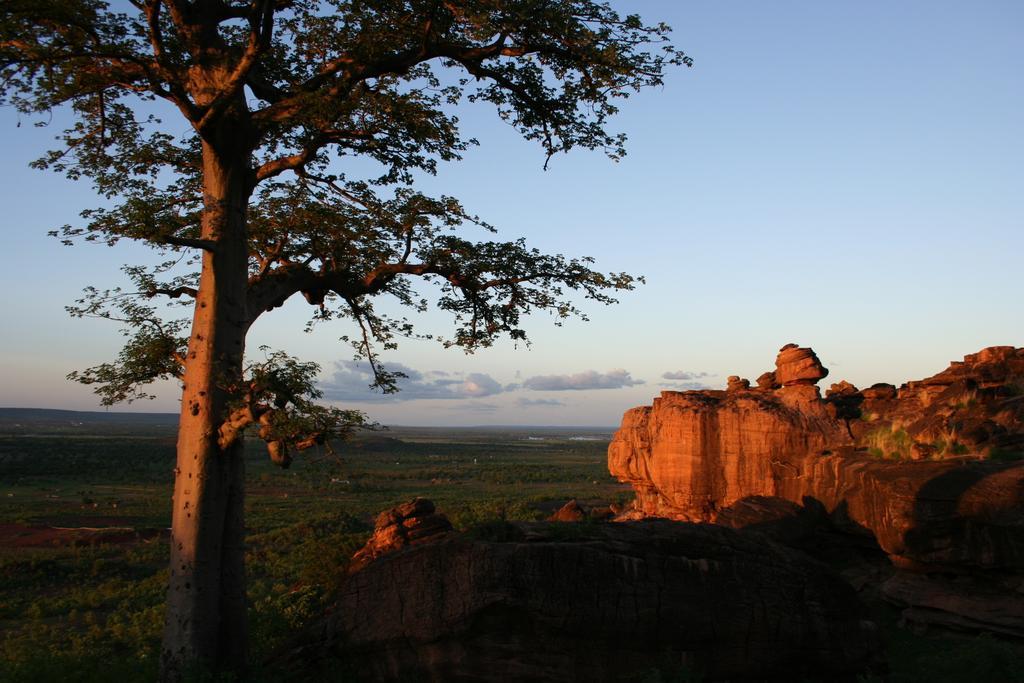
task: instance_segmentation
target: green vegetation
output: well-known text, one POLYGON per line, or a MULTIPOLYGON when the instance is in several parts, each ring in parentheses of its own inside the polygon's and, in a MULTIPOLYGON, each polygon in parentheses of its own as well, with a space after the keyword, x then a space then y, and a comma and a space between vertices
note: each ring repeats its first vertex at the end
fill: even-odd
POLYGON ((909 459, 914 441, 903 428, 893 428, 886 426, 873 431, 864 437, 869 451, 874 457, 893 459, 909 459))
MULTIPOLYGON (((167 488, 174 462, 173 426, 57 426, 14 427, 0 426, 0 658, 0 680, 26 683, 154 680, 164 611, 170 504, 167 488), (108 528, 107 532, 55 530, 51 527, 108 528)), ((278 470, 254 447, 247 459, 248 583, 254 661, 259 662, 319 616, 331 600, 353 552, 365 542, 377 512, 418 495, 432 498, 457 527, 482 540, 511 541, 522 533, 508 521, 541 519, 570 498, 594 502, 625 501, 631 493, 608 476, 605 461, 607 432, 572 430, 426 429, 405 428, 367 435, 341 450, 339 458, 309 456, 298 459, 289 471, 278 470), (595 441, 571 439, 582 434, 604 438, 595 441)), ((874 617, 882 628, 893 683, 992 680, 1024 683, 1022 646, 987 637, 924 637, 898 627, 899 611, 879 606, 874 617)), ((638 681, 699 681, 697 673, 670 663, 652 662, 652 669, 638 672, 638 681)), ((343 666, 333 661, 317 680, 346 680, 343 666)), ((283 674, 261 666, 254 681, 282 680, 283 674)), ((192 680, 221 680, 196 675, 192 680)))
MULTIPOLYGON (((173 426, 49 425, 0 428, 0 681, 63 681, 153 680, 156 676, 165 597, 171 503, 168 495, 175 459, 173 426), (69 529, 111 529, 102 532, 69 529)), ((608 432, 573 430, 406 429, 373 433, 339 450, 338 458, 307 453, 284 472, 268 461, 256 442, 247 451, 247 566, 254 662, 259 661, 323 611, 353 552, 365 542, 377 512, 417 496, 429 496, 459 529, 478 526, 480 536, 500 535, 508 520, 541 519, 570 498, 607 502, 626 499, 629 490, 609 477, 605 462, 608 432), (572 440, 581 433, 599 440, 572 440)))
POLYGON ((970 449, 965 445, 953 439, 939 439, 932 445, 936 448, 936 453, 940 455, 965 455, 970 453, 970 449))
MULTIPOLYGON (((903 428, 891 426, 883 426, 867 434, 865 440, 869 454, 877 458, 899 460, 910 459, 915 445, 915 440, 903 428)), ((949 430, 945 435, 924 446, 933 459, 970 454, 970 448, 959 442, 955 432, 949 430)), ((995 460, 1011 460, 1018 459, 1013 452, 993 451, 989 458, 995 460)))
POLYGON ((141 258, 123 268, 130 287, 88 288, 68 310, 73 316, 104 318, 122 325, 127 341, 115 359, 68 376, 93 387, 105 406, 145 397, 156 380, 178 380, 182 389, 171 570, 160 679, 172 682, 201 660, 222 672, 244 671, 248 644, 243 544, 244 430, 257 431, 273 461, 287 467, 291 453, 336 438, 363 424, 363 414, 318 404, 317 366, 268 349, 264 360, 244 355, 246 333, 259 318, 299 294, 311 306, 309 326, 333 320, 345 322, 342 338, 371 369, 374 385, 391 392, 402 374, 382 368, 377 355, 413 334, 470 351, 489 347, 500 338, 526 343, 525 317, 544 310, 557 319, 587 318, 581 302, 611 304, 643 278, 591 269, 592 258, 545 254, 520 239, 499 242, 486 236, 493 228, 451 196, 429 197, 413 188, 414 180, 458 159, 478 140, 459 127, 461 110, 482 103, 526 140, 539 144, 544 161, 578 148, 621 158, 626 137, 608 125, 630 94, 662 85, 666 69, 693 61, 668 42, 669 26, 620 13, 596 0, 397 2, 393 0, 225 2, 62 0, 7 0, 0 5, 0 101, 37 126, 71 118, 54 148, 31 165, 91 183, 103 206, 80 212, 81 221, 51 232, 65 243, 135 241, 153 249, 155 258, 141 258), (451 332, 416 333, 406 315, 376 308, 381 299, 418 314, 433 304, 452 318, 451 332))

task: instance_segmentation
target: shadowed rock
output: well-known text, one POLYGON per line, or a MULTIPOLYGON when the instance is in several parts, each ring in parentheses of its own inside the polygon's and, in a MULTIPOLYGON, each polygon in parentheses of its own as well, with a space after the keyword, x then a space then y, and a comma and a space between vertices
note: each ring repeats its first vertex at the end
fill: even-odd
POLYGON ((877 638, 849 587, 821 565, 762 536, 714 526, 648 521, 631 524, 585 525, 507 524, 498 541, 457 535, 383 556, 347 578, 332 615, 315 630, 314 642, 292 652, 290 657, 307 662, 327 650, 342 651, 360 680, 389 681, 422 680, 615 681, 656 671, 700 673, 707 681, 746 679, 771 680, 852 680, 878 659, 877 638))
POLYGON ((931 577, 908 572, 897 572, 882 585, 881 593, 890 602, 905 608, 902 615, 904 622, 911 626, 922 627, 938 626, 947 629, 963 631, 988 630, 1002 635, 1024 638, 1024 585, 1019 578, 1006 580, 1004 585, 980 581, 973 577, 931 577))

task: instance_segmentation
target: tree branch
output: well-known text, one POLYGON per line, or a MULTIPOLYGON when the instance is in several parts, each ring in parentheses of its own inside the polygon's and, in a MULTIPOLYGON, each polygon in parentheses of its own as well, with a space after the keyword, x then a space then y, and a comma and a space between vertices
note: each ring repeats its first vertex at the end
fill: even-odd
POLYGON ((166 244, 179 247, 200 249, 211 252, 215 250, 217 243, 213 240, 193 238, 187 238, 172 236, 160 236, 157 241, 166 244))
POLYGON ((298 153, 282 156, 264 163, 256 171, 256 178, 257 182, 276 176, 291 169, 301 176, 306 165, 315 158, 316 154, 327 145, 339 143, 350 140, 372 140, 374 136, 373 132, 364 130, 344 131, 329 129, 318 132, 298 153))
POLYGON ((148 290, 145 295, 149 298, 159 295, 163 295, 176 299, 184 295, 194 298, 198 295, 198 290, 194 288, 185 286, 180 286, 173 288, 165 288, 155 287, 148 290))
POLYGON ((224 85, 195 125, 196 130, 201 132, 207 128, 211 122, 220 117, 238 94, 257 59, 269 48, 272 39, 274 6, 273 0, 256 0, 249 16, 251 28, 247 45, 245 51, 224 85))

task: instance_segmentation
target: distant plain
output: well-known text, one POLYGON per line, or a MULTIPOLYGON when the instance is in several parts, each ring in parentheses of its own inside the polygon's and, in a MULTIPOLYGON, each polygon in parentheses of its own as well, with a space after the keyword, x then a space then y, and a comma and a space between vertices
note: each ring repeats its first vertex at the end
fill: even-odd
MULTIPOLYGON (((0 680, 153 680, 162 622, 171 508, 176 420, 174 415, 0 409, 0 680)), ((376 513, 417 496, 430 497, 460 530, 495 519, 540 520, 571 497, 591 504, 627 501, 631 492, 608 475, 604 457, 612 429, 521 427, 442 428, 395 428, 360 434, 350 443, 336 445, 334 454, 312 448, 299 456, 288 471, 273 466, 258 440, 247 443, 246 469, 249 585, 255 658, 267 654, 324 609, 350 558, 370 534, 376 513)))
MULTIPOLYGON (((155 680, 166 587, 176 420, 174 415, 0 409, 0 681, 144 681, 155 680)), ((466 428, 397 427, 361 434, 350 443, 336 445, 336 452, 305 451, 287 471, 272 465, 258 440, 247 443, 247 557, 253 660, 259 663, 323 614, 345 573, 351 555, 368 539, 378 512, 417 496, 429 497, 460 531, 500 520, 541 520, 572 497, 589 506, 630 501, 633 491, 608 476, 606 454, 612 428, 490 427, 466 428)), ((914 634, 899 627, 899 611, 878 603, 872 606, 887 646, 891 683, 998 680, 1024 682, 1024 644, 987 637, 914 634)), ((259 667, 249 681, 289 680, 287 672, 259 667)), ((343 667, 329 665, 316 680, 346 680, 343 667)), ((654 668, 637 681, 670 681, 654 668)))

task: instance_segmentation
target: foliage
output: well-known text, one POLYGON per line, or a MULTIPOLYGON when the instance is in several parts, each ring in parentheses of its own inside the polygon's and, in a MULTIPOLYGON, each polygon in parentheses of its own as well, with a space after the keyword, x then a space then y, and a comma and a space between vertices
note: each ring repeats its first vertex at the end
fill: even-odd
POLYGON ((624 153, 623 136, 606 128, 619 100, 644 87, 660 85, 665 68, 691 61, 667 42, 668 26, 647 24, 593 0, 138 0, 116 8, 102 0, 9 0, 0 6, 0 100, 40 124, 57 108, 70 109, 74 122, 34 166, 89 180, 108 205, 83 212, 83 224, 54 231, 64 242, 138 240, 156 249, 163 260, 156 268, 127 267, 135 291, 89 289, 71 313, 118 320, 129 338, 118 360, 70 376, 96 388, 105 404, 145 397, 148 385, 160 379, 180 379, 182 396, 171 580, 160 678, 177 681, 186 668, 204 659, 217 670, 240 672, 247 648, 242 573, 242 445, 246 429, 256 428, 274 463, 287 468, 291 450, 323 446, 367 423, 361 413, 317 406, 316 366, 271 351, 261 363, 244 364, 246 333, 259 317, 300 293, 314 309, 312 321, 348 320, 355 354, 371 363, 377 389, 395 391, 397 375, 378 365, 378 349, 394 349, 397 337, 415 334, 412 323, 377 312, 374 300, 386 296, 417 312, 428 306, 412 282, 425 282, 456 325, 440 342, 472 351, 503 337, 526 343, 523 315, 545 310, 559 319, 583 315, 577 297, 612 304, 612 292, 632 289, 637 277, 592 270, 589 259, 543 254, 522 242, 472 241, 454 233, 467 224, 489 229, 452 197, 430 198, 410 188, 418 173, 435 173, 439 162, 457 160, 473 141, 462 135, 454 111, 464 102, 486 102, 525 138, 539 143, 547 157, 576 148, 601 150, 615 160, 624 153), (194 302, 190 335, 185 321, 160 315, 182 300, 194 302), (166 116, 188 123, 183 134, 169 134, 166 116), (201 603, 191 597, 216 591, 220 599, 201 603))
MULTIPOLYGON (((183 319, 163 323, 151 298, 191 299, 199 289, 198 259, 181 253, 188 249, 212 250, 219 237, 202 232, 209 155, 236 155, 245 175, 248 324, 300 291, 315 308, 312 322, 344 317, 355 324, 356 334, 346 338, 374 366, 376 387, 392 392, 397 376, 378 365, 375 347, 394 348, 396 337, 414 334, 411 322, 376 313, 372 299, 385 294, 418 311, 428 302, 412 289, 412 278, 435 283, 438 307, 455 315, 455 333, 438 340, 470 350, 490 345, 500 335, 526 341, 520 318, 536 308, 559 316, 582 315, 567 290, 606 304, 615 301, 606 290, 631 289, 637 279, 624 273, 603 274, 589 269, 590 260, 542 254, 521 242, 473 242, 452 233, 467 223, 492 230, 452 197, 430 198, 408 188, 417 173, 435 173, 438 161, 454 161, 475 141, 462 136, 453 108, 463 102, 486 102, 527 139, 539 142, 547 157, 576 148, 597 149, 616 159, 624 153, 624 136, 605 129, 620 100, 644 86, 660 85, 665 67, 692 62, 667 42, 668 26, 646 26, 636 15, 620 16, 605 4, 591 1, 474 0, 452 3, 413 1, 199 2, 136 0, 131 11, 118 12, 101 0, 65 0, 49 3, 11 0, 0 15, 0 102, 11 104, 43 126, 53 108, 71 108, 77 121, 59 137, 62 145, 34 165, 92 181, 99 194, 118 203, 84 212, 82 226, 67 226, 55 233, 69 243, 78 238, 112 244, 126 238, 144 241, 171 257, 153 268, 128 267, 135 291, 89 289, 71 313, 105 317, 125 323, 128 341, 118 360, 70 376, 95 386, 105 404, 149 396, 142 388, 155 380, 178 377, 187 358, 183 319), (184 116, 191 128, 178 137, 167 133, 166 116, 184 116), (369 159, 340 173, 335 160, 369 159)), ((328 415, 345 428, 351 415, 328 415)))
MULTIPOLYGON (((255 660, 260 661, 296 635, 296 626, 318 616, 329 602, 352 551, 365 541, 376 512, 421 494, 436 501, 441 512, 474 511, 460 521, 474 537, 499 542, 516 540, 518 531, 508 520, 540 515, 569 498, 607 502, 618 498, 624 489, 604 474, 607 441, 568 441, 567 435, 547 435, 544 441, 523 441, 523 432, 422 429, 391 432, 394 439, 378 449, 359 448, 359 439, 345 447, 342 460, 299 460, 286 475, 255 454, 247 461, 249 499, 248 573, 255 660), (477 477, 483 459, 493 468, 529 473, 532 465, 546 461, 553 467, 550 482, 514 478, 501 487, 477 477), (443 469, 457 466, 466 475, 441 486, 431 479, 443 469), (420 473, 416 480, 403 477, 408 467, 420 473)), ((0 544, 0 680, 16 682, 63 681, 153 680, 155 673, 167 554, 164 543, 140 540, 129 543, 85 543, 16 549, 0 544)), ((0 438, 0 455, 20 454, 18 468, 0 487, 0 525, 19 524, 28 530, 42 526, 104 526, 115 513, 127 524, 152 529, 166 528, 171 516, 165 489, 175 460, 168 427, 133 428, 128 435, 115 427, 84 426, 59 428, 28 426, 0 438), (101 505, 81 507, 83 491, 101 505), (96 467, 110 457, 110 470, 96 467), (109 478, 117 468, 124 473, 119 479, 109 478)), ((889 661, 888 680, 900 683, 924 681, 1023 681, 1021 644, 990 637, 925 637, 899 627, 900 611, 883 605, 872 619, 880 625, 889 661)), ((700 680, 676 661, 650 662, 651 669, 638 671, 638 680, 700 680)), ((345 662, 333 662, 314 680, 335 680, 345 662)), ((287 673, 261 667, 256 680, 288 680, 287 673)))
POLYGON ((964 444, 959 442, 955 434, 951 432, 935 441, 933 445, 938 455, 965 455, 970 453, 970 448, 964 444))
POLYGON ((887 425, 873 431, 865 436, 865 442, 868 447, 868 452, 877 457, 905 460, 910 458, 912 446, 914 442, 905 429, 894 427, 887 425))

